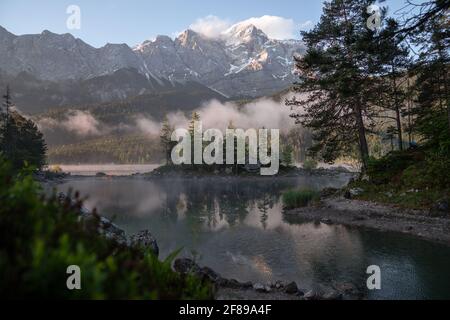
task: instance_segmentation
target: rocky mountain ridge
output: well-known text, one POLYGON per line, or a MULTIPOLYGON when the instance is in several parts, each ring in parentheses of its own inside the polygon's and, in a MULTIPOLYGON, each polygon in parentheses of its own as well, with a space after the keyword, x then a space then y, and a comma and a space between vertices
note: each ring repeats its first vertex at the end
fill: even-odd
POLYGON ((125 44, 107 44, 100 48, 95 48, 69 34, 56 34, 46 30, 39 34, 16 36, 0 26, 0 64, 3 72, 10 76, 15 76, 25 72, 41 80, 56 82, 66 80, 86 80, 112 74, 122 69, 135 69, 153 83, 165 85, 169 82, 173 85, 187 81, 198 82, 228 97, 253 97, 271 94, 287 87, 295 80, 294 63, 294 55, 301 55, 305 50, 302 42, 298 40, 279 40, 271 39, 261 30, 250 24, 245 25, 239 24, 230 28, 220 38, 210 38, 191 30, 187 30, 174 39, 167 36, 158 36, 155 40, 147 41, 133 48, 125 44))

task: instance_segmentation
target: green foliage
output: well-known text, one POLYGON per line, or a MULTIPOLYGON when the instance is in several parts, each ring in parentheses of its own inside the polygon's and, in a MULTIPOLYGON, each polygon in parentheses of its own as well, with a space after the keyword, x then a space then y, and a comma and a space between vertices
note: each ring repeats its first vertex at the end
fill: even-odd
POLYGON ((309 158, 305 160, 303 164, 303 168, 306 170, 311 171, 315 169, 317 169, 318 164, 316 160, 312 158, 309 158))
POLYGON ((174 129, 170 124, 167 118, 168 117, 165 117, 162 124, 160 135, 160 143, 165 157, 166 165, 172 164, 171 163, 171 153, 172 149, 176 144, 172 140, 172 133, 174 129))
POLYGON ((160 163, 164 157, 161 147, 157 140, 143 135, 124 135, 122 136, 107 136, 83 142, 71 144, 54 146, 49 148, 48 157, 50 163, 59 164, 67 164, 90 163, 88 164, 101 163, 132 164, 160 163))
POLYGON ((8 122, 1 127, 0 142, 0 149, 3 154, 12 164, 15 169, 18 170, 24 166, 25 164, 39 169, 45 165, 46 161, 46 154, 47 148, 42 134, 31 120, 26 119, 16 113, 10 113, 10 115, 3 116, 9 118, 8 122))
MULTIPOLYGON (((364 181, 355 181, 350 184, 348 188, 360 188, 365 191, 357 197, 359 199, 397 205, 402 207, 416 209, 428 209, 437 201, 450 196, 448 190, 434 189, 415 189, 411 187, 407 187, 401 186, 395 183, 390 183, 378 185, 364 181)), ((418 178, 413 180, 415 184, 422 180, 420 171, 418 178)))
POLYGON ((378 184, 387 183, 400 174, 407 168, 412 165, 418 160, 423 159, 423 154, 417 151, 407 152, 395 151, 380 159, 370 158, 368 164, 367 173, 373 183, 378 184))
POLYGON ((0 117, 0 153, 10 161, 15 170, 19 170, 25 165, 34 167, 38 169, 42 168, 46 161, 46 154, 47 148, 42 134, 31 120, 25 118, 15 111, 10 110, 13 106, 10 91, 8 85, 3 103, 4 109, 0 117))
POLYGON ((369 182, 357 181, 352 183, 349 187, 352 188, 359 187, 365 191, 359 198, 369 200, 396 204, 407 207, 418 208, 428 208, 435 202, 440 199, 450 197, 450 159, 438 153, 433 153, 428 149, 420 150, 399 151, 393 152, 380 159, 370 159, 367 172, 369 178, 369 182))
POLYGON ((282 199, 285 209, 293 209, 308 206, 312 202, 318 200, 320 196, 318 192, 314 190, 310 189, 303 189, 299 190, 290 190, 282 194, 282 199))
POLYGON ((107 240, 97 233, 98 218, 90 222, 80 223, 78 219, 81 201, 77 200, 74 205, 70 200, 62 204, 56 197, 44 198, 38 185, 27 172, 23 171, 17 176, 12 175, 11 165, 0 159, 0 241, 0 296, 11 298, 103 299, 207 299, 212 297, 210 285, 190 276, 183 276, 171 271, 170 261, 161 262, 150 253, 143 255, 140 250, 121 246, 111 240, 107 240), (69 265, 80 265, 82 290, 69 291, 66 286, 67 275, 66 270, 69 265))
POLYGON ((287 145, 283 148, 281 156, 282 164, 283 165, 287 167, 291 167, 292 166, 294 162, 293 157, 293 153, 294 151, 292 146, 291 145, 287 145))

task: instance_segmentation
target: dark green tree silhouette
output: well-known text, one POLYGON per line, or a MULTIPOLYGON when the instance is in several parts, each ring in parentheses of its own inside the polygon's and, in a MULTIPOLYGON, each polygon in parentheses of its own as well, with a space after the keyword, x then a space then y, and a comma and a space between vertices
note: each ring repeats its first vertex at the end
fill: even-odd
POLYGON ((23 117, 16 111, 12 110, 13 106, 9 87, 8 86, 4 97, 4 112, 2 113, 3 123, 1 128, 0 141, 1 150, 5 157, 12 165, 15 169, 19 169, 26 165, 40 169, 46 164, 46 154, 47 148, 42 134, 34 123, 30 120, 23 117))

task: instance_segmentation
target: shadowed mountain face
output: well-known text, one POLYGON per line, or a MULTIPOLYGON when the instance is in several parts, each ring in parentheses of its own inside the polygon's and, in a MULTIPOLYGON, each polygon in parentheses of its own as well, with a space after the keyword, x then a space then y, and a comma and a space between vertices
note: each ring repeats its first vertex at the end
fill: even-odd
MULTIPOLYGON (((8 84, 12 88, 14 103, 20 111, 29 114, 38 114, 53 109, 59 109, 63 111, 68 107, 84 108, 85 105, 112 103, 116 105, 125 105, 129 102, 138 100, 147 103, 145 111, 159 116, 169 111, 163 108, 169 104, 172 111, 177 105, 180 110, 185 109, 187 104, 190 108, 198 107, 203 101, 214 99, 222 101, 227 100, 223 95, 197 82, 191 81, 173 82, 163 79, 147 78, 135 69, 120 69, 114 73, 85 80, 69 80, 57 81, 41 80, 26 72, 22 72, 15 76, 7 75, 0 70, 0 88, 5 88, 8 84)), ((110 109, 105 112, 110 112, 110 109)))
POLYGON ((159 36, 153 41, 146 41, 133 49, 124 44, 108 44, 100 48, 95 48, 68 34, 60 35, 45 31, 40 34, 16 36, 0 26, 0 64, 4 78, 22 76, 24 72, 40 81, 58 82, 57 86, 65 86, 71 80, 70 86, 93 86, 97 90, 96 83, 105 81, 105 77, 112 75, 123 85, 117 91, 114 85, 99 86, 101 101, 129 97, 141 89, 148 89, 141 85, 145 78, 154 88, 172 86, 181 86, 187 81, 196 81, 227 96, 245 96, 256 97, 274 93, 290 85, 295 80, 293 56, 304 52, 304 45, 297 40, 282 41, 270 39, 260 30, 252 25, 236 25, 217 39, 207 38, 191 30, 187 30, 174 40, 166 36, 159 36), (130 79, 127 72, 116 73, 123 69, 134 69, 142 78, 130 79), (137 80, 139 84, 124 84, 131 80, 137 80), (86 82, 93 79, 94 84, 86 82))

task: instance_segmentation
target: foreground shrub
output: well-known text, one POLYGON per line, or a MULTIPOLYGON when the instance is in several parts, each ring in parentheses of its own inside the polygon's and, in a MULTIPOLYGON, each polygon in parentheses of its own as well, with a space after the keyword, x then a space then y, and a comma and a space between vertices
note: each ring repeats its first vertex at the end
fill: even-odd
POLYGON ((320 196, 318 192, 314 190, 310 189, 303 189, 299 190, 290 190, 282 194, 282 199, 285 209, 292 209, 299 208, 307 206, 312 202, 318 200, 320 196))
POLYGON ((81 224, 78 220, 81 201, 61 203, 56 196, 44 198, 38 185, 27 171, 23 171, 17 176, 13 175, 9 164, 0 159, 0 234, 0 296, 8 298, 41 298, 76 299, 207 299, 213 297, 210 285, 190 276, 183 276, 171 270, 172 257, 163 263, 150 253, 144 254, 139 250, 121 246, 111 240, 107 240, 98 234, 96 226, 81 224), (78 265, 81 269, 81 290, 69 291, 66 286, 67 275, 66 270, 69 265, 78 265))

